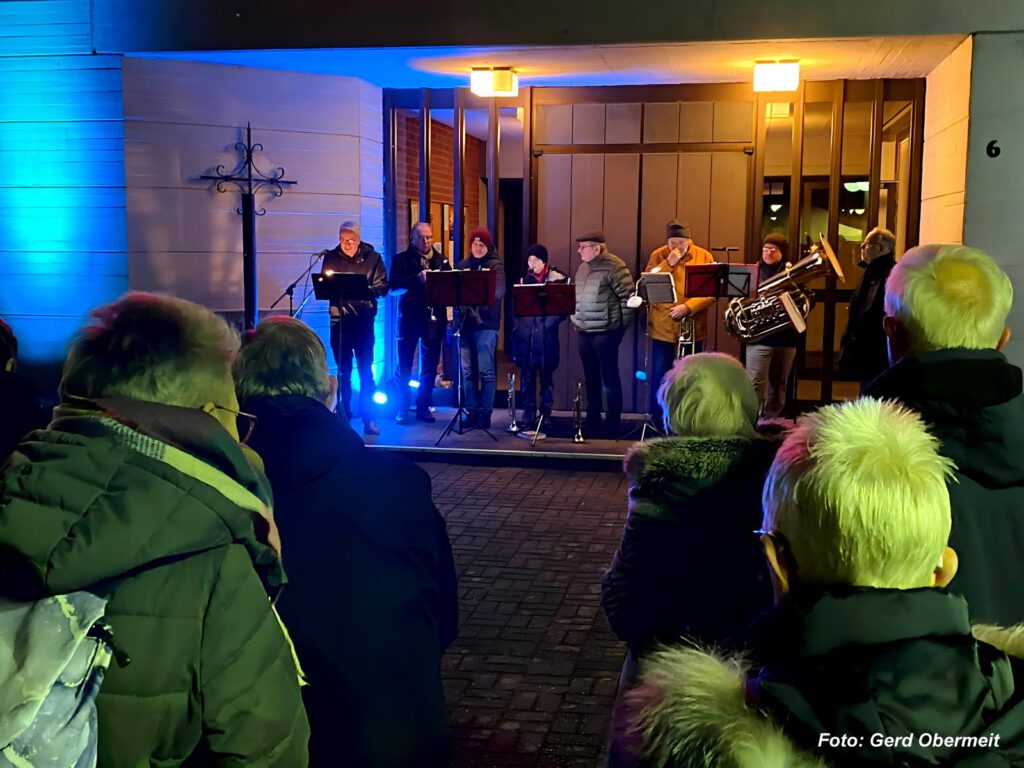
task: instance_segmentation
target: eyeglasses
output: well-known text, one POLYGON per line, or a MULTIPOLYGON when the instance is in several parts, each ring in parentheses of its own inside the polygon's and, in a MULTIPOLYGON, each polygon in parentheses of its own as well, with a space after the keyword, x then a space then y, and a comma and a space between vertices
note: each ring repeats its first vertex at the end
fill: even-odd
POLYGON ((783 535, 780 532, 763 529, 757 529, 752 532, 763 540, 766 538, 772 541, 777 552, 779 552, 788 549, 788 543, 783 535))
POLYGON ((595 243, 579 243, 577 250, 580 251, 587 248, 599 248, 601 244, 595 243))
POLYGON ((340 241, 341 244, 349 245, 353 245, 358 244, 359 241, 358 238, 341 238, 340 241))
POLYGON ((236 423, 239 436, 239 442, 245 444, 250 438, 253 432, 257 418, 255 415, 221 406, 214 404, 214 409, 233 414, 236 416, 236 423))

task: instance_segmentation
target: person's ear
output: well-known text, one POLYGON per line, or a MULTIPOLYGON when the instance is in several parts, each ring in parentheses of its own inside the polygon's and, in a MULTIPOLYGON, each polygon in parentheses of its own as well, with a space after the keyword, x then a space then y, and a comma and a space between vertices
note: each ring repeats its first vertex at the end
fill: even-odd
POLYGON ((328 374, 328 388, 327 395, 324 402, 329 410, 333 410, 337 399, 338 381, 337 376, 328 374))
POLYGON ((883 327, 888 339, 888 348, 890 365, 894 364, 908 353, 909 349, 909 339, 906 328, 897 318, 887 315, 883 317, 883 327))
POLYGON ((1011 331, 1009 327, 1004 327, 1003 331, 998 342, 996 346, 997 351, 1002 351, 1010 340, 1011 336, 1011 331))
POLYGON ((776 546, 776 542, 771 536, 765 535, 762 539, 765 555, 771 574, 777 603, 790 592, 791 584, 791 567, 789 559, 784 551, 776 546))
POLYGON ((940 565, 934 571, 932 578, 932 586, 941 587, 946 587, 951 583, 957 572, 958 568, 958 556, 953 548, 946 546, 943 551, 940 565))

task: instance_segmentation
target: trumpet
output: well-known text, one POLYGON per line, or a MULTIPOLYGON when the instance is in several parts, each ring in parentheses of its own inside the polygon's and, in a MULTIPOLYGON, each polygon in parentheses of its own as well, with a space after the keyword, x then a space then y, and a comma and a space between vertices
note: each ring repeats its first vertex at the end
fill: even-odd
POLYGON ((677 341, 676 356, 676 361, 687 355, 694 353, 696 344, 695 331, 695 324, 692 315, 688 315, 683 317, 680 323, 680 333, 677 341))
POLYGON ((578 381, 576 385, 576 389, 573 401, 573 419, 574 433, 573 442, 579 444, 586 442, 582 433, 583 417, 582 412, 583 406, 582 383, 578 381))
POLYGON ((506 429, 507 433, 515 434, 519 432, 519 426, 516 420, 516 413, 515 390, 516 377, 514 373, 509 373, 507 378, 508 394, 507 406, 508 408, 508 414, 511 420, 509 425, 506 429))

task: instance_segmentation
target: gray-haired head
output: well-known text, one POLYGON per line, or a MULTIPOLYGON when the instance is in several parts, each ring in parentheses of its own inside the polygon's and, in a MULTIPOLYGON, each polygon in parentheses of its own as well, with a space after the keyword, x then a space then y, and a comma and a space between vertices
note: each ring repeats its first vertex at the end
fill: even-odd
POLYGON ((292 318, 275 316, 266 319, 244 337, 234 367, 235 385, 239 403, 255 398, 283 395, 302 395, 323 402, 331 391, 324 344, 316 333, 302 321, 292 318))
POLYGON ((105 398, 121 397, 187 407, 200 407, 210 402, 227 404, 232 394, 231 365, 239 345, 238 336, 224 320, 206 308, 182 299, 140 292, 130 292, 113 302, 91 311, 92 320, 82 328, 69 350, 60 385, 61 397, 105 398))
POLYGON ((700 353, 679 359, 666 374, 658 389, 658 400, 663 410, 666 428, 676 435, 691 437, 753 437, 758 409, 758 401, 752 385, 742 365, 733 357, 720 353, 700 353))

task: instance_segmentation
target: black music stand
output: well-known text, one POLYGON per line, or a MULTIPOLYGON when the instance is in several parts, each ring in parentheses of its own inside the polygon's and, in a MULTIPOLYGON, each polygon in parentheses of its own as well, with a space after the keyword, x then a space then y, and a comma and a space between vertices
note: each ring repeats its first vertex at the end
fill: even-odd
MULTIPOLYGON (((428 271, 426 276, 425 293, 428 306, 439 307, 470 307, 487 306, 495 303, 496 289, 496 272, 489 270, 447 270, 443 271, 428 271)), ((462 416, 468 416, 464 400, 465 381, 462 369, 462 350, 461 333, 466 313, 461 311, 457 329, 454 335, 457 340, 459 375, 459 387, 457 399, 457 410, 435 443, 436 447, 450 433, 455 432, 460 435, 475 429, 480 429, 497 443, 497 438, 486 428, 474 426, 467 429, 462 425, 462 416)))
MULTIPOLYGON (((521 284, 512 286, 512 294, 515 317, 542 317, 541 352, 541 372, 544 368, 546 357, 546 330, 543 320, 552 316, 569 316, 575 311, 575 286, 563 283, 540 283, 536 284, 521 284)), ((537 440, 542 439, 541 430, 544 417, 541 412, 531 442, 531 447, 535 447, 537 440)), ((532 356, 532 347, 528 353, 532 356)))
MULTIPOLYGON (((363 274, 326 271, 313 274, 313 289, 316 300, 326 300, 339 305, 352 301, 369 301, 373 298, 370 292, 368 278, 363 274)), ((340 314, 337 318, 331 316, 331 324, 336 323, 338 328, 337 339, 337 347, 332 350, 337 366, 340 367, 340 354, 342 346, 343 318, 340 314)), ((342 405, 339 398, 338 405, 342 405)))

